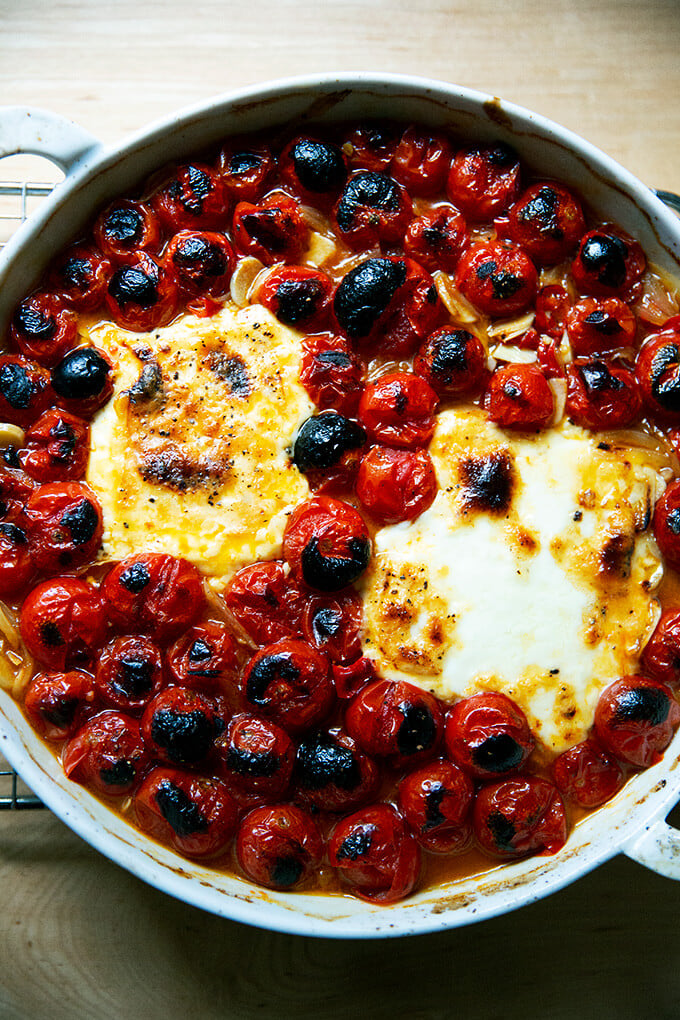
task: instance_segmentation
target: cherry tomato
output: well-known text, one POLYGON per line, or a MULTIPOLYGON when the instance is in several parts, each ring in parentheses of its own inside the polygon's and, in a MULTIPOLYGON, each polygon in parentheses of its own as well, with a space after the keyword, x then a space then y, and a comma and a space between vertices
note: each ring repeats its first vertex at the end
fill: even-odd
POLYGON ((205 595, 201 577, 196 568, 185 560, 164 554, 149 553, 130 556, 115 566, 107 575, 102 585, 102 595, 107 612, 114 626, 123 631, 139 631, 148 633, 161 643, 170 642, 189 627, 202 613, 205 603, 205 595))
POLYGON ((102 305, 112 269, 110 261, 99 251, 90 245, 78 244, 68 249, 53 264, 49 279, 52 287, 64 300, 68 306, 80 312, 93 310, 102 305))
POLYGON ((471 246, 460 259, 456 272, 456 284, 463 295, 484 314, 495 317, 508 316, 524 311, 532 304, 535 298, 538 276, 534 264, 522 249, 510 243, 483 241, 471 246))
POLYGON ((325 655, 308 643, 290 638, 286 638, 265 647, 256 653, 247 665, 241 680, 241 689, 249 708, 261 712, 290 733, 298 733, 318 724, 327 716, 335 700, 334 688, 329 675, 329 664, 325 655))
POLYGON ((65 773, 69 779, 87 786, 106 796, 121 797, 130 792, 136 782, 150 764, 150 757, 140 734, 138 721, 120 712, 104 711, 86 722, 68 742, 62 751, 62 762, 65 773))
POLYGON ((356 250, 366 250, 375 246, 400 244, 412 215, 412 204, 406 191, 394 178, 382 173, 358 169, 350 176, 333 211, 333 222, 339 237, 350 247, 356 250))
POLYGON ((364 687, 351 702, 346 711, 345 723, 347 731, 367 754, 386 759, 395 768, 418 765, 436 753, 443 737, 444 721, 442 710, 433 695, 404 681, 379 680, 364 687))
POLYGON ((445 135, 421 129, 411 125, 405 129, 396 147, 391 163, 391 171, 395 179, 405 187, 411 195, 422 196, 432 196, 443 190, 452 159, 451 145, 445 135))
POLYGON ((258 257, 266 266, 281 261, 293 263, 301 258, 307 246, 309 238, 309 228, 305 222, 299 205, 292 199, 280 194, 273 194, 264 199, 257 205, 241 201, 234 210, 232 234, 235 245, 242 254, 258 257))
POLYGON ((125 199, 118 199, 108 206, 95 222, 93 234, 96 245, 103 253, 114 261, 124 260, 137 251, 158 252, 161 242, 161 231, 159 222, 155 214, 147 203, 125 199))
POLYGON ((380 784, 380 776, 378 768, 374 761, 362 752, 347 734, 337 731, 325 732, 319 731, 300 740, 297 754, 295 777, 297 790, 304 801, 321 810, 336 812, 352 810, 373 799, 380 784))
POLYGON ((642 406, 642 400, 634 372, 623 365, 608 363, 602 360, 591 360, 579 359, 567 367, 568 386, 566 404, 566 412, 572 420, 581 426, 597 430, 623 428, 630 425, 639 417, 642 406))
POLYGON ((484 787, 477 794, 473 812, 473 823, 476 838, 481 848, 493 856, 510 859, 535 853, 548 854, 556 853, 566 842, 567 820, 564 804, 556 787, 546 780, 533 776, 510 778, 484 787))
POLYGON ((277 800, 285 793, 289 785, 295 761, 295 746, 286 731, 269 720, 248 714, 239 714, 233 718, 224 734, 217 739, 216 748, 222 776, 235 793, 252 797, 259 796, 277 800))
POLYGON ((564 797, 585 808, 595 808, 605 803, 622 787, 625 780, 624 772, 618 762, 607 754, 592 740, 586 740, 571 747, 558 756, 553 764, 553 773, 554 781, 564 797))
POLYGON ((144 332, 166 325, 176 314, 179 299, 178 288, 174 275, 168 272, 162 262, 145 252, 134 252, 118 265, 111 277, 105 299, 108 312, 117 324, 123 328, 138 332, 144 332))
POLYGON ((158 692, 148 703, 142 716, 140 725, 142 736, 155 758, 164 762, 177 765, 196 766, 202 765, 214 749, 217 738, 225 731, 226 723, 222 707, 216 700, 195 690, 178 686, 170 686, 158 692))
POLYGON ((201 859, 217 856, 227 850, 237 826, 237 806, 225 783, 215 778, 205 778, 178 769, 166 768, 154 768, 144 779, 133 797, 133 811, 137 823, 143 831, 187 857, 201 859))
POLYGON ((572 193, 562 186, 551 182, 543 182, 532 185, 519 198, 509 211, 508 218, 507 236, 514 242, 522 247, 532 259, 540 265, 552 265, 563 260, 575 249, 585 229, 585 221, 581 205, 572 193))
POLYGON ((208 622, 202 625, 192 627, 181 637, 177 640, 168 653, 167 660, 173 682, 201 690, 225 694, 230 692, 238 671, 238 646, 232 633, 224 623, 208 622))
POLYGON ((261 885, 274 889, 289 889, 302 883, 321 862, 323 854, 323 842, 314 822, 306 812, 293 805, 279 805, 255 808, 241 822, 237 838, 236 849, 238 861, 246 876, 261 885))
POLYGON ((487 354, 480 340, 465 329, 448 326, 440 329, 431 334, 420 348, 414 360, 414 371, 425 379, 440 397, 451 397, 455 398, 476 396, 488 380, 487 354))
POLYGON ((646 645, 643 651, 641 661, 644 671, 657 681, 670 685, 680 684, 680 609, 668 608, 663 611, 654 631, 646 645))
POLYGON ((226 225, 229 209, 228 195, 223 181, 217 172, 206 164, 195 162, 172 168, 151 198, 151 204, 162 225, 170 232, 185 230, 210 230, 226 225))
POLYGON ((672 328, 665 328, 660 332, 649 337, 642 346, 637 356, 636 374, 646 405, 658 420, 675 425, 680 424, 680 324, 672 328))
POLYGON ((468 847, 472 837, 472 828, 469 821, 474 795, 474 785, 469 776, 455 765, 447 761, 438 761, 427 765, 406 776, 399 784, 397 797, 399 810, 421 846, 432 853, 459 853, 468 847))
POLYGON ((625 303, 616 298, 585 298, 568 310, 566 321, 567 333, 575 356, 587 356, 597 353, 609 352, 622 347, 631 346, 634 342, 637 325, 636 317, 625 303))
POLYGON ((21 470, 0 465, 0 519, 17 523, 24 527, 26 522, 24 507, 36 486, 35 482, 21 470))
POLYGON ((300 381, 310 397, 320 410, 332 408, 345 415, 352 415, 356 412, 363 385, 364 367, 360 359, 351 349, 348 343, 344 338, 330 334, 306 336, 302 343, 302 363, 300 373, 300 381))
POLYGON ((471 220, 478 222, 489 220, 505 211, 518 196, 520 188, 520 165, 516 152, 502 142, 486 148, 475 148, 457 153, 452 162, 447 181, 446 188, 449 200, 471 220))
POLYGON ((310 204, 317 205, 331 202, 342 188, 347 178, 347 167, 345 155, 337 145, 306 136, 299 136, 285 147, 279 158, 279 169, 282 179, 289 184, 293 191, 310 204))
POLYGON ((81 346, 66 354, 57 365, 52 368, 50 376, 53 389, 66 409, 82 417, 89 416, 108 401, 113 391, 113 368, 108 356, 95 347, 81 346))
POLYGON ((677 570, 680 569, 680 480, 675 480, 668 485, 664 493, 657 501, 653 517, 653 528, 655 537, 664 558, 670 566, 677 570))
POLYGON ((221 151, 218 162, 218 166, 228 194, 232 195, 239 201, 255 202, 261 195, 274 166, 270 150, 266 145, 260 144, 253 145, 247 140, 243 141, 235 140, 221 151))
POLYGON ((50 377, 48 371, 36 363, 18 355, 0 355, 0 414, 3 420, 24 428, 32 424, 46 408, 53 402, 54 396, 50 386, 50 377))
POLYGON ((614 228, 603 227, 590 231, 583 236, 571 268, 572 277, 577 287, 585 293, 597 296, 620 296, 627 300, 635 299, 640 289, 642 275, 646 267, 646 259, 639 244, 614 228))
POLYGON ((54 364, 77 343, 77 318, 75 312, 66 306, 62 296, 48 292, 36 292, 22 301, 15 310, 10 323, 10 337, 25 357, 33 359, 40 364, 48 367, 54 364))
POLYGON ((596 708, 594 722, 595 732, 604 749, 622 761, 640 768, 646 768, 660 760, 662 752, 667 748, 680 721, 680 706, 675 700, 671 689, 655 680, 633 675, 620 678, 608 687, 601 695, 596 708))
POLYGON ((28 651, 40 662, 52 669, 59 670, 89 664, 97 649, 104 644, 107 627, 107 620, 97 589, 74 577, 58 577, 43 582, 31 591, 22 605, 20 617, 20 632, 28 651))
MULTIPOLYGON (((563 362, 559 354, 561 342, 546 335, 540 337, 536 348, 537 356, 537 364, 547 379, 556 378, 564 378, 565 374, 565 370, 563 362)), ((534 331, 526 331, 529 333, 534 331)))
POLYGON ((333 681, 337 696, 344 700, 350 699, 364 687, 378 678, 373 660, 367 657, 363 656, 350 663, 344 664, 332 663, 331 669, 333 681))
POLYGON ((391 805, 377 804, 360 810, 338 822, 329 839, 328 849, 330 865, 338 869, 341 880, 350 885, 354 894, 369 902, 387 904, 403 899, 414 889, 419 875, 421 859, 418 845, 414 837, 409 833, 401 816, 391 805))
POLYGON ((566 328, 567 315, 571 305, 571 299, 566 289, 559 285, 550 285, 541 288, 538 293, 535 306, 535 322, 538 332, 549 336, 556 340, 561 340, 566 328))
POLYGON ((368 565, 371 553, 371 543, 365 523, 359 513, 351 506, 331 497, 317 496, 298 506, 288 519, 283 538, 283 553, 294 575, 315 590, 326 592, 340 591, 359 578, 368 565))
POLYGON ((138 716, 152 697, 156 695, 164 685, 165 679, 162 656, 160 650, 149 638, 141 636, 117 637, 103 649, 96 668, 95 680, 100 700, 105 706, 138 716))
POLYGON ((436 423, 434 415, 438 404, 437 393, 422 376, 405 372, 391 372, 368 384, 365 389, 359 404, 359 419, 373 440, 401 447, 414 447, 426 445, 432 437, 436 423))
POLYGON ((442 270, 449 273, 454 272, 461 256, 469 241, 465 219, 459 211, 450 205, 441 205, 413 219, 407 228, 404 239, 404 250, 406 254, 431 272, 442 270))
POLYGON ((39 568, 47 572, 59 569, 69 569, 83 564, 93 559, 101 543, 103 527, 101 506, 91 489, 85 484, 74 482, 58 482, 41 485, 30 497, 26 506, 29 539, 33 557, 39 568))
POLYGON ((431 506, 437 494, 437 479, 429 454, 423 450, 407 450, 373 446, 362 459, 356 482, 356 494, 367 513, 382 525, 392 524, 407 520, 413 520, 431 506))
POLYGON ((92 676, 87 673, 75 670, 65 673, 55 673, 39 674, 31 680, 24 694, 24 709, 31 725, 45 739, 51 741, 61 741, 70 737, 76 732, 96 706, 96 691, 92 676))
POLYGON ((311 330, 324 327, 330 313, 330 304, 333 285, 329 277, 319 270, 301 266, 274 268, 266 277, 258 292, 258 301, 274 314, 279 321, 286 325, 302 330, 311 330))
POLYGON ((250 637, 259 645, 265 645, 299 632, 300 621, 305 596, 295 578, 287 573, 284 563, 280 561, 265 561, 246 566, 236 573, 227 586, 224 596, 228 608, 250 637))
POLYGON ((333 662, 345 663, 353 661, 361 655, 361 633, 363 610, 363 602, 359 595, 351 588, 334 596, 311 596, 306 599, 301 621, 302 635, 307 642, 321 651, 333 662))
POLYGON ((228 292, 235 261, 235 257, 232 246, 223 234, 213 232, 184 230, 172 236, 163 254, 163 265, 170 274, 174 274, 181 291, 189 297, 197 297, 206 295, 219 296, 228 292))
POLYGON ((366 432, 358 423, 333 411, 326 411, 306 419, 300 427, 293 446, 292 460, 296 467, 307 476, 310 485, 315 488, 332 478, 339 483, 343 476, 347 476, 347 481, 358 466, 358 451, 366 442, 366 432))
POLYGON ((481 779, 497 778, 519 772, 533 751, 535 743, 526 717, 520 708, 506 695, 496 692, 483 692, 457 702, 447 714, 445 736, 447 754, 454 763, 474 778, 481 779))
POLYGON ((39 482, 75 480, 83 476, 88 463, 90 430, 88 424, 78 417, 57 408, 53 408, 43 413, 26 434, 24 448, 20 455, 20 461, 23 469, 39 482))
POLYGON ((0 524, 0 595, 10 595, 17 594, 27 586, 33 579, 36 573, 36 566, 28 541, 26 530, 17 523, 5 521, 0 524))
POLYGON ((348 154, 349 162, 352 167, 378 172, 388 170, 397 144, 394 130, 391 125, 374 122, 360 124, 353 130, 343 148, 348 154))
POLYGON ((552 391, 547 380, 539 368, 533 364, 514 364, 497 369, 492 375, 484 399, 484 406, 491 420, 504 428, 531 430, 543 428, 549 424, 554 412, 554 400, 552 391))

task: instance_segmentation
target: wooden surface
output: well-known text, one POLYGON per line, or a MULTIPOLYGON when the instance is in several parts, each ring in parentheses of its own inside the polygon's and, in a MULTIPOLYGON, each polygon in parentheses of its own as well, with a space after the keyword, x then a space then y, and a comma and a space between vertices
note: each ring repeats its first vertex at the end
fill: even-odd
MULTIPOLYGON (((385 943, 331 942, 270 934, 213 918, 152 890, 96 854, 46 811, 0 815, 0 1017, 4 1020, 174 1020, 178 1018, 362 1017, 443 1020, 450 1017, 630 1020, 680 1017, 680 887, 620 858, 546 901, 466 930, 385 943)), ((680 3, 676 0, 397 0, 261 0, 185 3, 175 1, 0 0, 0 103, 41 105, 73 118, 108 142, 174 109, 237 86, 269 78, 319 70, 362 69, 418 73, 485 90, 530 107, 565 124, 614 155, 649 184, 680 192, 680 3)))

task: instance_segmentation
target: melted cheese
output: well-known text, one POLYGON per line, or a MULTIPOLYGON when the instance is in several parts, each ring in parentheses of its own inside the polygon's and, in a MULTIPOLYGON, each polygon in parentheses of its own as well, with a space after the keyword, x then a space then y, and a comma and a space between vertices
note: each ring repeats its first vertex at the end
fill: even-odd
POLYGON ((442 412, 430 449, 440 488, 433 505, 415 521, 381 529, 376 536, 374 558, 363 585, 366 605, 365 650, 386 677, 408 679, 448 702, 484 690, 503 690, 522 707, 535 734, 548 750, 559 751, 583 738, 591 724, 599 692, 617 676, 634 670, 641 650, 660 613, 653 592, 663 575, 657 549, 645 533, 652 507, 664 484, 639 453, 598 448, 598 436, 567 423, 535 436, 513 436, 498 429, 477 409, 442 412))
POLYGON ((302 421, 312 413, 314 407, 298 380, 301 356, 300 334, 283 326, 260 305, 239 309, 229 303, 210 319, 186 315, 165 328, 144 334, 127 332, 108 322, 92 327, 87 340, 108 353, 116 370, 115 395, 94 419, 87 479, 102 503, 104 522, 103 557, 118 560, 136 551, 160 551, 187 558, 213 579, 218 590, 237 569, 256 560, 279 556, 287 514, 309 495, 307 482, 290 462, 289 449, 302 421))

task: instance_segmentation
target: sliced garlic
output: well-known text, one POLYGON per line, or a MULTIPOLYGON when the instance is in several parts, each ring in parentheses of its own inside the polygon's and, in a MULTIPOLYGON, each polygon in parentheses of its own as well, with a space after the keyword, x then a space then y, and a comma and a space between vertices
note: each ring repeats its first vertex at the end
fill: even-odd
POLYGON ((264 267, 261 261, 254 257, 245 257, 239 261, 231 278, 230 287, 230 295, 233 302, 239 307, 244 308, 248 303, 248 293, 253 282, 264 267))

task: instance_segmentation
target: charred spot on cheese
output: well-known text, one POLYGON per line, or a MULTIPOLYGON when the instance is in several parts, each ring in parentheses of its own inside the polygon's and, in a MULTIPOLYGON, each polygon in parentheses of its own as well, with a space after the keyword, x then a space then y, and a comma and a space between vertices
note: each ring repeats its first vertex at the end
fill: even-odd
POLYGON ((492 453, 484 457, 467 458, 460 462, 460 473, 463 484, 462 501, 464 508, 498 515, 507 513, 512 502, 514 475, 513 461, 508 451, 492 453))
POLYGON ((246 686, 246 696, 248 701, 256 705, 267 705, 269 700, 267 693, 269 687, 279 680, 294 681, 300 677, 300 670, 291 659, 290 654, 283 652, 276 652, 261 657, 249 670, 246 686))
POLYGON ((180 787, 168 780, 162 780, 155 795, 155 799, 163 817, 179 837, 187 837, 193 834, 207 831, 208 823, 205 817, 197 806, 180 787))
POLYGON ((146 481, 176 492, 195 491, 202 488, 212 491, 221 484, 231 468, 231 462, 216 463, 206 458, 192 458, 179 449, 170 444, 156 454, 143 455, 140 459, 139 469, 141 477, 146 481))
POLYGON ((157 361, 151 360, 145 364, 137 380, 126 392, 130 405, 141 413, 149 411, 152 406, 159 407, 163 405, 164 393, 163 378, 161 368, 157 361))
POLYGON ((89 499, 84 499, 66 511, 62 516, 59 523, 68 530, 74 545, 83 545, 91 540, 99 524, 99 516, 95 507, 89 499))
POLYGON ((633 687, 624 691, 617 697, 614 718, 621 721, 638 722, 646 722, 653 726, 658 726, 666 720, 669 710, 669 700, 664 691, 648 687, 633 687))
POLYGON ((634 535, 625 533, 621 533, 610 537, 605 542, 600 553, 600 559, 602 570, 606 575, 614 575, 625 578, 629 576, 631 561, 635 544, 634 535))
POLYGON ((154 743, 163 749, 170 760, 176 764, 196 764, 206 757, 212 745, 215 734, 215 728, 206 714, 198 709, 188 712, 176 712, 171 709, 160 709, 153 714, 151 725, 151 737, 154 743))
POLYGON ((361 339, 369 334, 380 316, 387 308, 398 288, 404 284, 406 277, 406 265, 404 260, 392 260, 385 258, 370 258, 361 263, 346 274, 337 289, 334 301, 334 310, 341 328, 353 339, 361 339))
POLYGON ((345 557, 340 556, 324 555, 320 548, 318 538, 313 537, 303 550, 301 556, 301 568, 304 581, 311 587, 324 592, 335 592, 345 588, 359 577, 367 567, 370 559, 371 546, 368 537, 351 537, 347 543, 349 555, 345 557))
POLYGON ((374 825, 370 824, 365 824, 356 827, 345 839, 339 847, 336 855, 339 860, 345 859, 356 861, 359 857, 364 856, 368 853, 372 845, 376 829, 374 825))
POLYGON ((251 382, 249 378, 246 365, 241 357, 220 352, 211 351, 206 360, 206 365, 217 377, 228 385, 231 395, 241 398, 247 398, 251 392, 251 382))
POLYGON ((125 569, 120 576, 120 584, 128 591, 134 594, 140 594, 149 583, 151 579, 149 571, 145 564, 141 562, 135 562, 125 569))
POLYGON ((317 733, 312 736, 302 740, 298 749, 296 761, 296 775, 301 786, 310 790, 320 790, 331 784, 345 791, 350 791, 356 788, 361 781, 361 771, 351 748, 345 747, 338 743, 331 734, 317 733))

